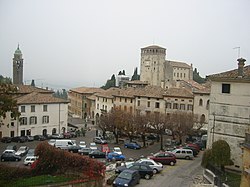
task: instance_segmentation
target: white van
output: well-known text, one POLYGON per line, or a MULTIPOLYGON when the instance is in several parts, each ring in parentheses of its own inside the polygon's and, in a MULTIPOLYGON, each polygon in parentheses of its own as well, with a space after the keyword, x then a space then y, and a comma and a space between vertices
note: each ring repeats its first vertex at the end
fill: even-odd
POLYGON ((194 158, 193 153, 193 151, 189 149, 176 149, 171 152, 176 156, 176 158, 190 159, 193 159, 194 158))
POLYGON ((68 149, 69 146, 76 145, 75 140, 65 139, 56 139, 55 143, 54 144, 55 147, 57 148, 64 149, 68 149))

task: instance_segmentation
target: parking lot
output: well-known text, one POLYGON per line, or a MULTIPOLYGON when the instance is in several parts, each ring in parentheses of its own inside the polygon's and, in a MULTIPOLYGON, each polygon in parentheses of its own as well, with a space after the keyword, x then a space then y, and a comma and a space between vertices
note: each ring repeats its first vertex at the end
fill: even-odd
MULTIPOLYGON (((202 154, 201 152, 194 160, 188 160, 178 159, 175 166, 164 165, 163 171, 159 173, 154 175, 150 180, 141 179, 139 186, 163 186, 161 185, 168 186, 190 186, 186 184, 192 183, 194 177, 202 173, 202 169, 200 165, 202 154), (168 183, 168 185, 165 184, 168 183)), ((130 158, 137 159, 144 156, 145 157, 157 152, 160 150, 160 143, 155 142, 153 145, 149 145, 148 147, 137 150, 132 149, 124 148, 124 144, 116 144, 112 141, 107 143, 111 150, 115 146, 119 146, 128 161, 130 158)), ((24 145, 28 146, 31 149, 35 149, 40 142, 41 141, 31 141, 33 142, 17 143, 14 142, 10 143, 0 143, 0 152, 3 152, 8 145, 13 145, 13 144, 17 145, 17 148, 24 145)), ((92 129, 86 133, 85 137, 81 137, 71 138, 75 140, 78 145, 80 141, 85 141, 88 147, 90 142, 92 142, 96 134, 96 130, 92 129)), ((1 162, 12 166, 24 167, 28 167, 23 165, 23 161, 25 157, 23 157, 21 161, 17 162, 1 162)), ((107 172, 107 177, 111 175, 112 172, 107 172)), ((97 144, 97 145, 100 150, 100 144, 97 144)), ((105 159, 99 159, 106 162, 105 159)), ((49 140, 44 140, 47 141, 49 140)))

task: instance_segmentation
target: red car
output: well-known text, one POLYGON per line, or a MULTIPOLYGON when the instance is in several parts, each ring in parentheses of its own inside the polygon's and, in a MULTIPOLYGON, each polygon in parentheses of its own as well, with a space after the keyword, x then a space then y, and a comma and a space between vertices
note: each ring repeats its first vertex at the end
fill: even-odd
POLYGON ((174 154, 169 152, 159 152, 153 155, 148 157, 148 159, 151 159, 155 161, 156 162, 158 162, 164 164, 168 164, 172 166, 175 165, 176 161, 176 158, 174 154))
POLYGON ((188 147, 195 148, 199 154, 200 148, 197 144, 189 143, 187 145, 188 147))
POLYGON ((101 152, 109 153, 110 151, 110 149, 107 144, 103 144, 101 147, 101 152))

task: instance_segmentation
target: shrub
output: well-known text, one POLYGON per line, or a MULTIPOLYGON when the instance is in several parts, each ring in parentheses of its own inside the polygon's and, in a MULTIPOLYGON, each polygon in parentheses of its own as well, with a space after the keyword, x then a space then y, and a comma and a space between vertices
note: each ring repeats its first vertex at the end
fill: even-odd
POLYGON ((10 181, 14 179, 21 178, 30 177, 34 175, 31 169, 27 168, 13 167, 2 164, 0 164, 0 180, 3 180, 10 181))
POLYGON ((35 164, 33 165, 34 169, 34 173, 39 174, 68 174, 72 173, 91 177, 98 177, 104 175, 104 172, 105 168, 104 164, 96 160, 76 154, 73 154, 63 150, 59 149, 56 148, 50 145, 46 142, 41 142, 37 147, 35 151, 35 154, 40 157, 39 158, 35 164))

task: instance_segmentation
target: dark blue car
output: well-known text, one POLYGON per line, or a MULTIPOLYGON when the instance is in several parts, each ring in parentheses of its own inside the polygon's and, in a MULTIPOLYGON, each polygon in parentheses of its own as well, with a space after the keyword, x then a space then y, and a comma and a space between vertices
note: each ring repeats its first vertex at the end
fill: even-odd
POLYGON ((130 187, 135 186, 135 185, 140 183, 140 175, 138 171, 136 170, 126 170, 122 171, 114 181, 113 183, 113 187, 123 187, 125 186, 130 187))
POLYGON ((124 146, 126 148, 135 149, 139 149, 142 147, 140 145, 135 142, 128 142, 130 143, 125 143, 124 146))
POLYGON ((113 161, 111 160, 120 161, 124 161, 125 160, 125 156, 124 155, 113 152, 109 153, 108 152, 107 159, 109 161, 113 161))

